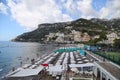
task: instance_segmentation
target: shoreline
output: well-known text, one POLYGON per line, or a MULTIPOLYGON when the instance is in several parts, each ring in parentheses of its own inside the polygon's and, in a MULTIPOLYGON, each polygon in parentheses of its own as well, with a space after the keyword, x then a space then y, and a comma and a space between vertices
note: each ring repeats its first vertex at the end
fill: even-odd
MULTIPOLYGON (((46 64, 47 63, 47 64, 51 64, 52 63, 53 65, 63 65, 67 63, 69 64, 70 63, 69 61, 65 61, 71 58, 72 61, 74 58, 73 57, 75 57, 76 54, 76 57, 79 57, 78 53, 75 52, 75 53, 59 53, 59 52, 56 52, 56 53, 51 53, 45 57, 41 58, 41 60, 35 61, 35 63, 33 64, 33 65, 31 65, 31 67, 28 65, 27 67, 24 67, 24 68, 28 68, 28 66, 29 66, 29 68, 33 68, 33 69, 35 68, 36 69, 36 66, 35 66, 36 64, 39 64, 39 65, 43 63, 45 63, 46 64), (63 62, 58 63, 59 62, 59 59, 61 61, 63 59, 64 59, 63 62), (56 58, 58 56, 58 58, 56 58), (54 56, 54 57, 51 57, 54 56), (62 56, 62 55, 64 55, 62 56), (70 55, 72 55, 70 56, 70 55), (64 57, 62 58, 62 57, 64 57), (41 61, 41 60, 43 60, 41 61), (54 61, 56 61, 54 62, 54 61), (49 57, 48 57, 49 56, 49 57), (55 57, 56 56, 56 57, 55 57), (72 58, 73 58, 73 59, 72 58), (35 64, 35 65, 34 64, 35 64), (33 66, 34 65, 34 66, 33 66)), ((9 76, 12 75, 13 73, 8 75, 9 76)), ((72 62, 75 62, 76 63, 76 61, 73 61, 71 62, 72 63, 72 62)), ((60 49, 64 49, 64 48, 60 48, 60 49)), ((75 48, 73 47, 70 49, 75 48)), ((66 49, 67 49, 67 46, 66 49)), ((89 61, 89 60, 86 60, 89 61)), ((62 79, 62 76, 61 76, 62 79)), ((81 56, 81 57, 83 57, 81 56)), ((16 71, 15 72, 16 73, 16 71)), ((69 47, 68 48, 69 48, 69 47)), ((62 66, 61 66, 62 67, 62 66)), ((65 67, 64 68, 65 68, 65 67)), ((11 80, 11 79, 10 79, 11 80)))

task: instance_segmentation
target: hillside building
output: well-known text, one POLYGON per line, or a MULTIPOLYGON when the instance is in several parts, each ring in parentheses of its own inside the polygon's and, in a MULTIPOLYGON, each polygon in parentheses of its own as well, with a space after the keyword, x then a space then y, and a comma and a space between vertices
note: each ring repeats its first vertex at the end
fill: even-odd
POLYGON ((89 33, 84 33, 83 38, 82 36, 82 41, 85 42, 90 40, 91 39, 89 35, 87 34, 89 33))
POLYGON ((119 39, 118 35, 116 33, 112 32, 106 35, 108 40, 107 41, 108 44, 112 44, 111 43, 113 44, 115 39, 119 39))

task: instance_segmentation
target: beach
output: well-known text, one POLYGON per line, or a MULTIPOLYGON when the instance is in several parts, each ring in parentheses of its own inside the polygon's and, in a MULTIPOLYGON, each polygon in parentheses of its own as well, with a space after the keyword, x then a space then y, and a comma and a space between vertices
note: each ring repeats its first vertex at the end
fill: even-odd
POLYGON ((23 66, 24 64, 29 63, 30 63, 32 58, 36 59, 39 57, 37 56, 39 53, 39 56, 42 56, 44 54, 48 54, 50 53, 58 47, 58 45, 56 44, 46 45, 48 44, 42 44, 34 42, 30 43, 31 42, 13 42, 1 41, 0 44, 0 77, 4 76, 5 75, 10 71, 11 71, 14 66, 15 68, 15 69, 21 66, 21 62, 23 66))

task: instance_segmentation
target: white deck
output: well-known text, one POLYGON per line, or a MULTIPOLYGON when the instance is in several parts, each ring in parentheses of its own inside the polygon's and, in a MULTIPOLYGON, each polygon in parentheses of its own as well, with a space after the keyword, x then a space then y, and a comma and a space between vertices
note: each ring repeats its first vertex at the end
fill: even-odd
POLYGON ((83 64, 71 64, 68 66, 73 67, 89 67, 94 66, 94 63, 85 63, 83 64))
POLYGON ((21 70, 15 74, 14 74, 9 77, 22 77, 33 76, 38 75, 38 74, 42 69, 43 71, 43 67, 41 66, 35 69, 25 69, 21 70))

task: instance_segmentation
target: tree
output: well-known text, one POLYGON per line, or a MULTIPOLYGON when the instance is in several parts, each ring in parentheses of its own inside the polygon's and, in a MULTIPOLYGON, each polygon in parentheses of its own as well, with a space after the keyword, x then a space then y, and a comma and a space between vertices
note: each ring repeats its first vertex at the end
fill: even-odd
POLYGON ((99 42, 100 41, 106 40, 107 38, 106 34, 104 32, 100 34, 100 37, 90 41, 90 42, 95 44, 99 42))
POLYGON ((106 32, 102 32, 100 35, 99 41, 100 40, 106 40, 107 38, 106 34, 104 33, 106 32))
POLYGON ((120 39, 115 39, 114 42, 114 44, 113 44, 115 48, 120 48, 120 39))

